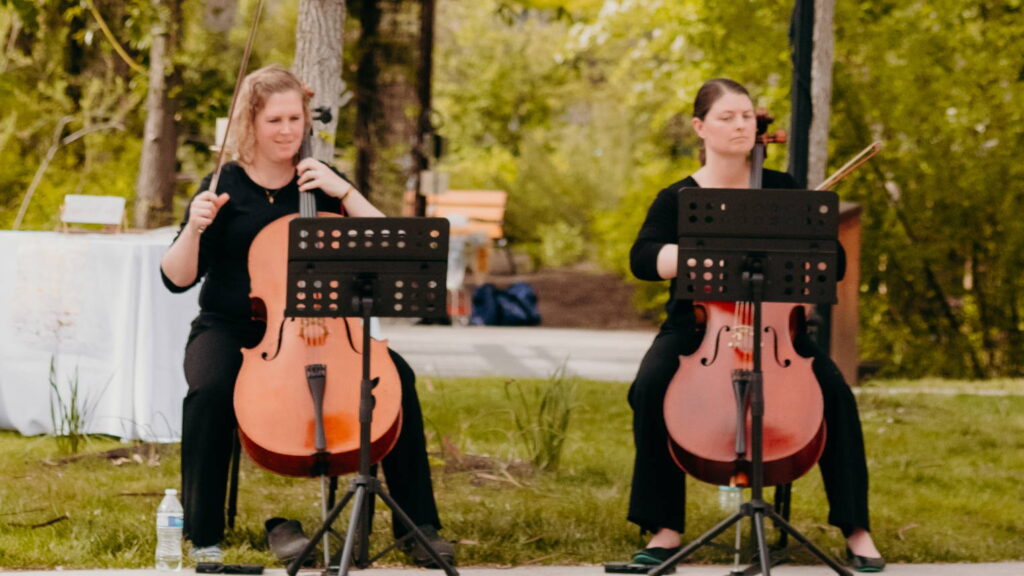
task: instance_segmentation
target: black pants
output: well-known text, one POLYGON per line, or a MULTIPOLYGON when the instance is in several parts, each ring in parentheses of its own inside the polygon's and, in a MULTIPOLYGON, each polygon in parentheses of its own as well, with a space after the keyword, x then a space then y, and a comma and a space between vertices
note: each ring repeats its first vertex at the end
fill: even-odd
MULTIPOLYGON (((225 504, 230 455, 236 424, 233 406, 234 384, 242 363, 241 348, 256 345, 260 334, 249 322, 235 322, 204 312, 193 323, 185 355, 185 372, 189 390, 184 402, 181 454, 182 490, 185 535, 196 546, 209 546, 219 543, 223 536, 225 521, 225 504)), ((389 493, 417 525, 431 525, 441 528, 433 493, 421 410, 415 386, 415 374, 401 356, 389 350, 400 376, 402 395, 402 426, 395 446, 381 462, 389 493)), ((397 519, 393 523, 396 538, 402 536, 407 530, 397 519)))
MULTIPOLYGON (((628 519, 648 532, 666 527, 683 533, 685 526, 685 473, 674 463, 667 446, 667 432, 663 412, 664 398, 669 384, 678 369, 680 353, 691 353, 698 343, 693 338, 674 331, 664 330, 658 334, 643 360, 629 392, 629 401, 634 413, 633 427, 636 450, 628 519)), ((826 442, 819 464, 830 508, 828 521, 848 535, 856 527, 870 530, 868 514, 868 476, 861 425, 855 398, 833 361, 812 343, 808 336, 800 335, 794 344, 801 355, 813 357, 812 369, 822 390, 827 431, 826 442)))

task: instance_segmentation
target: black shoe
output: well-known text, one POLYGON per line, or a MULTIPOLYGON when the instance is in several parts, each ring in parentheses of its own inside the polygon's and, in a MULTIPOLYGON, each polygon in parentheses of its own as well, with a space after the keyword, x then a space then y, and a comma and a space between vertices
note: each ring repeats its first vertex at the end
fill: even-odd
MULTIPOLYGON (((265 521, 266 538, 270 550, 283 564, 288 564, 298 556, 309 542, 309 538, 304 534, 301 523, 296 520, 287 520, 283 518, 276 517, 265 521)), ((312 558, 312 553, 308 556, 312 558)))
MULTIPOLYGON (((440 569, 441 567, 413 535, 409 533, 400 544, 400 549, 418 566, 433 569, 440 569)), ((455 566, 455 547, 452 542, 441 538, 436 528, 430 524, 417 527, 425 536, 432 549, 449 565, 455 566)))
POLYGON ((865 573, 871 573, 882 572, 886 565, 884 557, 867 557, 856 555, 847 547, 846 551, 848 560, 851 566, 855 571, 865 573))

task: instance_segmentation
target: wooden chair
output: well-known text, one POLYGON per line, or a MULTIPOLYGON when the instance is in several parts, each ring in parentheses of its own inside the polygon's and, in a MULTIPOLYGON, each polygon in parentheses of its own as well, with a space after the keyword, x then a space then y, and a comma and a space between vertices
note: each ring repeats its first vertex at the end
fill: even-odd
MULTIPOLYGON (((235 527, 235 521, 237 514, 237 498, 239 482, 239 474, 241 462, 241 455, 243 451, 237 429, 233 439, 230 461, 228 484, 227 506, 226 510, 227 524, 228 528, 233 530, 235 527)), ((327 506, 328 509, 333 508, 335 503, 338 484, 338 477, 333 475, 330 479, 327 506)), ((376 465, 372 469, 376 471, 376 465)))
POLYGON ((484 276, 490 269, 491 243, 502 248, 507 257, 512 274, 515 274, 515 267, 504 231, 504 220, 508 193, 502 190, 450 190, 426 196, 426 216, 446 217, 452 220, 451 235, 474 236, 486 238, 489 242, 485 243, 470 262, 473 271, 484 276))
MULTIPOLYGON (((448 309, 454 323, 461 317, 468 319, 469 297, 464 288, 464 275, 467 267, 472 271, 474 283, 481 284, 485 275, 490 271, 493 246, 500 248, 505 255, 512 275, 516 273, 514 260, 504 232, 504 219, 508 193, 502 190, 447 190, 443 192, 425 195, 425 211, 427 217, 445 217, 451 221, 451 249, 449 258, 448 309)), ((402 215, 411 216, 415 213, 415 192, 407 192, 402 215)))

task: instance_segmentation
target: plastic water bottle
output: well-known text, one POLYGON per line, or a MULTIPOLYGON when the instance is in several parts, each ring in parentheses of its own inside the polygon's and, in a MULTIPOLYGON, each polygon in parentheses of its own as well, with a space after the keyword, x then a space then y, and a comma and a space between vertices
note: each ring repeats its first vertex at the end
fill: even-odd
POLYGON ((180 571, 182 563, 183 508, 177 497, 177 489, 165 489, 165 495, 158 508, 156 522, 157 542, 155 556, 155 566, 158 571, 180 571))
POLYGON ((738 511, 742 503, 742 488, 734 486, 719 486, 719 492, 718 496, 720 509, 726 512, 733 513, 738 511))

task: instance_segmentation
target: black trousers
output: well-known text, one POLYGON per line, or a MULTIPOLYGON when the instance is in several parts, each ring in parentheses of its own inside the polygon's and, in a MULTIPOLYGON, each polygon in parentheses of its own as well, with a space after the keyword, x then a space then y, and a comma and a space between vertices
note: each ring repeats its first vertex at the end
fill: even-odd
MULTIPOLYGON (((193 323, 186 350, 184 364, 189 390, 184 401, 181 453, 182 489, 185 535, 196 546, 210 546, 222 541, 225 524, 225 504, 230 455, 236 424, 233 406, 234 384, 242 363, 241 348, 256 345, 260 337, 259 330, 249 322, 240 322, 202 312, 193 323)), ((441 528, 433 492, 421 410, 415 386, 415 373, 401 356, 388 350, 400 376, 402 395, 402 425, 396 444, 381 463, 389 493, 417 525, 431 525, 441 528)), ((401 537, 407 530, 397 519, 393 522, 395 537, 401 537)))
MULTIPOLYGON (((663 413, 664 398, 669 384, 679 366, 678 355, 693 352, 699 343, 693 335, 663 329, 657 336, 644 358, 629 392, 629 402, 634 412, 633 428, 636 451, 628 516, 629 520, 648 532, 667 527, 682 533, 685 529, 685 473, 674 463, 667 446, 668 435, 663 413)), ((826 443, 819 464, 830 508, 828 521, 848 535, 855 527, 870 530, 868 512, 868 476, 862 431, 855 397, 834 362, 805 335, 799 335, 794 344, 801 355, 813 357, 812 369, 821 387, 827 431, 826 443)))

